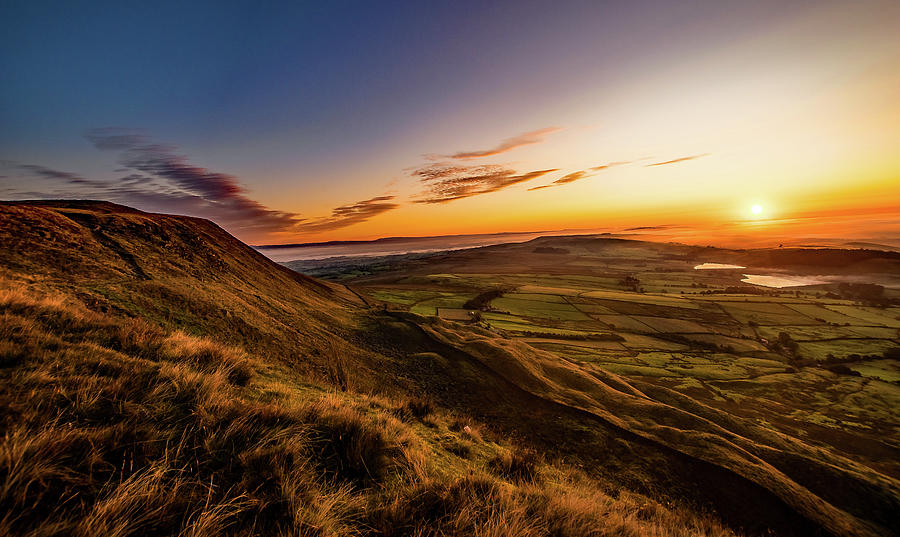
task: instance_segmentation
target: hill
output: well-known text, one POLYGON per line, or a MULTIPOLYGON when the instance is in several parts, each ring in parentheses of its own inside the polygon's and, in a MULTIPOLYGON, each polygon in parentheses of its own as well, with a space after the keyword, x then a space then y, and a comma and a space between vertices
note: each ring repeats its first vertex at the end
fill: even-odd
MULTIPOLYGON (((743 449, 718 451, 696 434, 705 430, 698 417, 725 428, 714 435, 731 442, 745 437, 776 450, 762 456, 782 473, 807 491, 780 494, 790 502, 809 492, 866 520, 880 519, 890 527, 900 467, 895 406, 900 400, 896 383, 897 361, 887 355, 900 346, 896 253, 853 250, 797 249, 730 250, 589 236, 539 238, 529 242, 398 258, 324 261, 323 271, 393 309, 448 319, 464 319, 484 330, 478 344, 517 349, 513 364, 532 360, 542 350, 540 360, 554 367, 574 366, 574 372, 600 375, 619 374, 616 381, 640 391, 648 399, 687 412, 666 416, 671 409, 649 404, 632 409, 633 399, 599 402, 591 393, 592 416, 607 412, 632 418, 626 427, 633 433, 660 426, 687 436, 655 439, 685 455, 689 442, 699 447, 690 453, 720 469, 725 466, 761 485, 760 476, 774 477, 770 470, 755 472, 731 456, 743 449), (784 279, 824 273, 857 281, 883 281, 892 288, 866 283, 834 283, 769 290, 742 282, 745 273, 769 273, 784 279), (849 485, 845 469, 863 470, 863 481, 879 482, 875 496, 833 493, 849 485), (703 262, 746 263, 747 269, 696 270, 703 262), (845 468, 828 477, 821 466, 845 468), (791 446, 777 443, 773 438, 789 439, 791 446), (880 503, 880 516, 869 510, 880 503)), ((614 481, 640 469, 629 486, 652 483, 675 496, 714 503, 716 510, 746 528, 755 519, 771 517, 780 510, 768 507, 750 514, 747 506, 764 503, 757 492, 732 482, 725 488, 742 491, 734 497, 698 498, 723 488, 697 477, 706 473, 694 460, 674 460, 630 446, 637 454, 604 452, 605 459, 584 460, 591 450, 584 445, 568 454, 595 471, 615 460, 614 481), (668 477, 688 468, 688 476, 668 479, 647 468, 646 459, 662 460, 668 477)), ((557 429, 546 440, 547 449, 563 451, 577 443, 557 429)), ((600 434, 594 429, 590 442, 605 446, 624 437, 621 433, 600 434)), ((494 370, 507 378, 517 369, 500 363, 494 370)), ((535 421, 528 437, 533 441, 544 424, 535 421)), ((709 481, 727 482, 734 475, 719 475, 709 481)), ((790 483, 763 484, 768 491, 790 483)), ((541 398, 565 396, 557 389, 541 398)), ((520 376, 513 384, 527 386, 520 376)), ((574 391, 585 396, 586 387, 574 391)))
POLYGON ((576 363, 491 330, 393 310, 352 288, 307 277, 271 262, 206 220, 146 213, 102 202, 24 202, 0 204, 0 361, 3 440, 0 449, 0 529, 6 534, 149 535, 731 535, 733 531, 754 535, 888 535, 900 503, 897 481, 873 468, 671 390, 576 363))

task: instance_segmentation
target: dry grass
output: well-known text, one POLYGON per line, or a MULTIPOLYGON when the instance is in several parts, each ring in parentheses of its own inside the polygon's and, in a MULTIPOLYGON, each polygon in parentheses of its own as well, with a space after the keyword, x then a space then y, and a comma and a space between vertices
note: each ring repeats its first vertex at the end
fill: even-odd
POLYGON ((518 448, 501 453, 496 457, 490 461, 490 466, 498 475, 512 481, 521 482, 535 482, 539 480, 539 468, 542 464, 540 456, 533 450, 518 448))
POLYGON ((550 535, 562 537, 663 536, 669 537, 696 536, 729 536, 734 535, 712 519, 684 511, 668 509, 640 497, 624 496, 614 499, 604 494, 588 483, 569 481, 553 485, 530 485, 515 486, 485 474, 473 474, 450 482, 427 481, 405 490, 379 511, 375 520, 378 533, 385 535, 460 536, 468 535, 536 537, 550 535))
POLYGON ((254 372, 245 353, 208 339, 194 337, 180 331, 165 337, 161 347, 161 355, 167 359, 180 363, 187 363, 203 371, 209 372, 221 369, 225 372, 232 383, 239 385, 245 385, 252 379, 254 372))
POLYGON ((484 440, 476 423, 444 413, 427 399, 391 399, 348 393, 349 379, 336 372, 335 383, 342 391, 290 388, 302 379, 281 378, 274 384, 258 373, 263 366, 240 349, 181 331, 168 332, 148 322, 92 312, 70 297, 26 291, 0 281, 0 409, 0 534, 76 536, 353 535, 518 535, 728 535, 716 522, 646 502, 612 500, 589 483, 562 479, 534 453, 508 449, 484 440), (447 449, 435 438, 450 435, 463 450, 447 449))

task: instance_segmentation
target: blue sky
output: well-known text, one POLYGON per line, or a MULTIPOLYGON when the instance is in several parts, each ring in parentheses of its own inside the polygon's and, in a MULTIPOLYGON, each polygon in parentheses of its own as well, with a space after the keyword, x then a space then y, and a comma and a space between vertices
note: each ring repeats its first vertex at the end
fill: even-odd
MULTIPOLYGON (((768 192, 745 191, 746 201, 710 197, 708 185, 753 157, 726 153, 714 142, 748 123, 740 115, 764 102, 773 122, 783 110, 825 94, 827 100, 798 120, 821 132, 815 118, 828 111, 870 117, 866 103, 889 92, 899 48, 892 31, 900 21, 896 3, 758 2, 324 2, 22 2, 5 2, 0 10, 5 29, 0 35, 0 160, 4 161, 2 197, 59 196, 105 197, 151 210, 182 211, 213 218, 246 239, 362 238, 394 233, 414 222, 423 234, 575 226, 624 219, 619 199, 589 206, 582 200, 599 192, 602 184, 585 171, 611 164, 603 190, 618 195, 636 181, 652 190, 658 183, 673 203, 651 196, 630 206, 636 220, 648 212, 687 211, 699 199, 720 205, 799 193, 780 191, 776 183, 807 164, 772 153, 774 189, 768 192), (198 176, 240 185, 240 198, 217 199, 184 178, 198 176), (97 149, 96 129, 141 137, 128 150, 97 149), (491 153, 490 149, 533 132, 547 132, 538 141, 491 153), (122 164, 137 152, 155 157, 157 165, 138 170, 122 164), (474 160, 450 158, 435 180, 435 158, 468 153, 490 153, 474 160), (706 133, 694 133, 678 109, 699 114, 706 133), (252 200, 266 211, 229 216, 252 200), (185 167, 179 173, 158 174, 162 161, 185 167), (122 188, 122 176, 156 173, 138 185, 134 178, 122 188), (434 192, 452 187, 463 194, 448 201, 434 192), (680 162, 656 171, 635 162, 680 162), (66 174, 110 184, 106 186, 67 181, 66 174), (280 212, 268 225, 249 225, 248 218, 267 218, 280 212), (492 213, 475 224, 461 215, 492 213), (865 85, 846 102, 840 92, 865 85), (550 189, 532 188, 576 176, 550 189), (682 184, 685 197, 667 187, 682 184)), ((885 161, 870 181, 884 183, 893 175, 889 125, 867 126, 885 161)), ((765 139, 762 123, 748 126, 730 147, 765 139)), ((841 186, 839 177, 799 176, 799 182, 841 186)), ((802 157, 810 136, 802 132, 788 141, 802 157)), ((850 169, 864 159, 857 151, 836 167, 850 169)), ((752 178, 736 173, 735 184, 746 186, 752 178)))

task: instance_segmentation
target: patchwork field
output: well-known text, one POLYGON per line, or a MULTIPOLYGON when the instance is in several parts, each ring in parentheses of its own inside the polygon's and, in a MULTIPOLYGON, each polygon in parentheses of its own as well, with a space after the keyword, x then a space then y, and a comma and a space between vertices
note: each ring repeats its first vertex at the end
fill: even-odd
MULTIPOLYGON (((738 262, 754 274, 764 274, 769 264, 753 264, 751 253, 602 239, 546 238, 522 244, 512 244, 437 255, 350 280, 355 287, 387 308, 440 317, 477 325, 499 336, 555 354, 559 360, 676 392, 786 434, 795 435, 828 450, 874 466, 897 478, 900 472, 900 439, 896 410, 900 397, 900 307, 900 290, 895 286, 881 289, 880 302, 861 299, 837 284, 783 288, 769 288, 741 283, 742 270, 695 270, 693 266, 706 262, 738 262), (533 252, 537 244, 551 246, 569 254, 546 255, 533 252), (478 314, 473 316, 468 309, 477 305, 478 314)), ((812 269, 808 265, 791 268, 801 274, 812 269)), ((873 272, 873 282, 887 277, 873 272)), ((782 265, 773 268, 783 275, 787 269, 782 265)), ((770 263, 772 254, 759 257, 770 263)))

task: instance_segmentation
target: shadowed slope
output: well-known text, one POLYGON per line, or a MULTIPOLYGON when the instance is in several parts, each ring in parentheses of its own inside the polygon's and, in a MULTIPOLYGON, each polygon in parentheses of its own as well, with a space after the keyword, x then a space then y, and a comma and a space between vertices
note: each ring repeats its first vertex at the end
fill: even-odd
MULTIPOLYGON (((883 534, 900 508, 900 487, 896 481, 850 460, 830 455, 824 458, 822 451, 797 440, 705 406, 674 392, 660 393, 660 388, 632 386, 619 377, 598 369, 589 372, 554 355, 513 340, 498 339, 494 334, 435 319, 417 323, 428 335, 441 344, 460 350, 512 384, 540 398, 590 413, 612 426, 696 459, 729 470, 769 491, 799 513, 836 535, 883 534), (868 530, 866 519, 877 523, 868 530), (843 494, 833 494, 838 487, 843 494)), ((707 483, 715 494, 715 483, 707 483)))
POLYGON ((260 352, 306 370, 324 375, 328 356, 342 342, 344 329, 362 301, 345 287, 309 278, 272 262, 207 220, 176 216, 150 214, 104 202, 25 202, 0 204, 0 238, 5 246, 0 252, 0 272, 24 275, 46 286, 71 291, 95 310, 142 318, 200 335, 207 335, 260 352))

